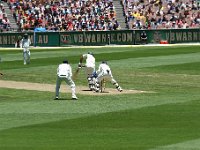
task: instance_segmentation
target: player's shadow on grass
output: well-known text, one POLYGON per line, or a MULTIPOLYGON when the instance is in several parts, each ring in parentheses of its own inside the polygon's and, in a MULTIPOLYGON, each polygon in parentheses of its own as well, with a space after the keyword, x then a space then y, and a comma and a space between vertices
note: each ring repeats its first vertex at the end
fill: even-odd
POLYGON ((99 92, 102 93, 109 93, 109 91, 101 91, 103 92, 99 92))
POLYGON ((60 98, 58 99, 52 99, 55 101, 73 101, 72 98, 60 98))
MULTIPOLYGON (((93 91, 88 89, 84 89, 86 90, 81 90, 83 91, 97 93, 93 91)), ((102 92, 96 92, 99 93, 109 93, 109 91, 104 91, 102 92)))
POLYGON ((91 91, 91 92, 93 91, 89 89, 85 89, 81 91, 91 91))

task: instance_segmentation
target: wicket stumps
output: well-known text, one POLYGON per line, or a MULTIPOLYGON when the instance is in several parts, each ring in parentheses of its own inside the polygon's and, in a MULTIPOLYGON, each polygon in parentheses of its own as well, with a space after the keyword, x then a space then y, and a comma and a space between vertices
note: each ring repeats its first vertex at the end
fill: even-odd
POLYGON ((105 92, 105 89, 106 83, 105 79, 103 79, 100 84, 100 92, 105 92))

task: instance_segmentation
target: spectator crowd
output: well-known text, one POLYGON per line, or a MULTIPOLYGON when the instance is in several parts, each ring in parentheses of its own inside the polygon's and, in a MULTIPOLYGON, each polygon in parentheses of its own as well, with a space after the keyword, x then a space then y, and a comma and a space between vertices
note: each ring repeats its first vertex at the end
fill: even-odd
POLYGON ((200 1, 196 0, 123 0, 122 2, 126 19, 127 27, 130 29, 177 29, 182 28, 180 29, 191 28, 200 28, 200 1))
MULTIPOLYGON (((44 0, 4 0, 9 6, 15 20, 20 30, 20 31, 29 30, 33 30, 40 27, 50 31, 96 31, 119 30, 121 29, 116 16, 116 12, 115 8, 113 4, 113 0, 44 0)), ((125 21, 128 29, 175 29, 182 28, 180 29, 191 28, 200 28, 200 2, 197 0, 120 0, 123 7, 125 17, 125 21)), ((10 22, 7 17, 3 4, 0 4, 0 29, 5 31, 10 29, 10 22)))
POLYGON ((32 0, 9 0, 9 5, 14 17, 20 28, 20 29, 24 30, 40 26, 44 28, 44 26, 47 30, 60 31, 77 31, 98 30, 115 30, 119 29, 119 25, 116 19, 116 14, 114 6, 112 0, 56 0, 52 0, 40 1, 40 2, 32 0))

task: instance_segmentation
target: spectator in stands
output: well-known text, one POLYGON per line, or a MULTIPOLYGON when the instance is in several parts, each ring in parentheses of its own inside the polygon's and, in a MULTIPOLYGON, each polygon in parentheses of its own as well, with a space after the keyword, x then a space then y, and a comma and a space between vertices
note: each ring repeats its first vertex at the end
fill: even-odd
POLYGON ((115 20, 116 14, 115 9, 112 0, 92 1, 79 0, 71 1, 62 1, 58 2, 54 1, 46 1, 43 5, 39 4, 39 5, 34 1, 28 1, 22 0, 20 1, 16 0, 16 2, 10 2, 9 4, 13 12, 13 15, 19 24, 20 28, 24 29, 25 27, 30 26, 30 28, 35 28, 37 25, 42 24, 46 26, 51 29, 60 30, 72 31, 81 30, 99 30, 118 29, 117 27, 113 28, 113 24, 115 23, 116 19, 115 20), (98 18, 95 23, 94 18, 98 18), (102 25, 102 21, 104 21, 103 23, 102 25), (64 21, 67 20, 67 22, 64 21))
POLYGON ((0 4, 0 30, 1 32, 6 31, 8 31, 10 28, 10 22, 8 18, 7 17, 7 13, 6 15, 5 9, 3 4, 0 4))
POLYGON ((43 24, 41 24, 35 28, 34 31, 35 32, 45 32, 46 30, 46 28, 41 25, 43 24))
POLYGON ((200 22, 195 20, 199 20, 200 18, 198 14, 200 9, 199 2, 196 0, 176 0, 172 1, 164 0, 153 0, 145 1, 141 0, 136 1, 130 0, 122 0, 123 5, 126 18, 127 25, 129 29, 153 29, 174 28, 199 28, 200 24, 200 22))
POLYGON ((6 15, 4 13, 2 21, 3 25, 4 30, 5 29, 9 29, 10 27, 10 22, 6 15))
MULTIPOLYGON (((69 31, 96 30, 115 30, 120 29, 120 25, 117 29, 118 24, 116 17, 116 13, 114 5, 112 0, 69 0, 63 0, 59 1, 53 0, 47 0, 42 4, 37 1, 16 0, 8 1, 8 2, 15 18, 18 24, 22 30, 28 28, 33 29, 40 24, 47 27, 51 29, 69 31)), ((172 0, 174 1, 166 0, 151 0, 147 1, 141 0, 121 0, 124 8, 124 11, 128 28, 131 29, 152 29, 175 28, 199 28, 200 24, 200 5, 198 0, 172 0)))

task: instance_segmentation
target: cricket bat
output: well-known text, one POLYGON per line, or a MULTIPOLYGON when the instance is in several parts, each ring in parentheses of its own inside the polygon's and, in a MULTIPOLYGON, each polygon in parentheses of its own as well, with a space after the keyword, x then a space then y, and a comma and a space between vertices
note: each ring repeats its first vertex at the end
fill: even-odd
POLYGON ((82 67, 78 67, 72 77, 72 79, 76 79, 79 72, 82 67))

